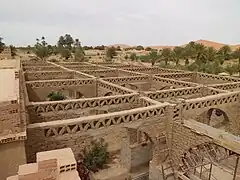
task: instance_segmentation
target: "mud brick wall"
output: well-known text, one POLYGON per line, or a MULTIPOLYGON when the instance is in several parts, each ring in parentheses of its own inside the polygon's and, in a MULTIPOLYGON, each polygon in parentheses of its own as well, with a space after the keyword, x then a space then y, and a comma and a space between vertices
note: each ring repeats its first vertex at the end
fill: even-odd
POLYGON ((63 148, 67 148, 68 147, 72 149, 74 154, 77 159, 79 159, 79 154, 83 151, 85 147, 90 147, 91 143, 92 140, 97 139, 103 138, 108 145, 108 148, 109 152, 114 152, 120 150, 121 147, 122 133, 124 133, 123 129, 117 126, 115 127, 103 128, 96 131, 97 130, 89 130, 88 132, 84 133, 78 133, 66 134, 59 136, 49 137, 45 137, 44 135, 44 131, 40 128, 42 127, 34 128, 28 128, 27 132, 28 134, 26 145, 27 161, 30 162, 34 162, 36 158, 36 154, 37 152, 46 151, 63 148))
POLYGON ((21 131, 20 126, 20 107, 17 101, 11 101, 9 102, 4 102, 0 104, 0 135, 7 135, 13 133, 17 133, 21 131))
POLYGON ((204 135, 200 135, 196 133, 192 130, 184 126, 180 123, 179 122, 175 122, 173 125, 172 136, 172 143, 171 141, 172 148, 171 155, 172 153, 173 164, 175 168, 178 168, 179 164, 181 163, 180 158, 186 151, 187 153, 189 149, 192 148, 196 147, 198 145, 203 144, 207 142, 211 142, 212 140, 212 139, 204 135))

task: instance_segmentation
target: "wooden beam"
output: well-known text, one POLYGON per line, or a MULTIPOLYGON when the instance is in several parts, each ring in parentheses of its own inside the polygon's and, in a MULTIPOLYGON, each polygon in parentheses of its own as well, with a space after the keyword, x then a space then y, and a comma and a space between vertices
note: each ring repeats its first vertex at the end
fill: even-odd
POLYGON ((208 180, 211 180, 212 167, 212 163, 210 166, 209 175, 209 176, 208 180))
POLYGON ((236 180, 237 178, 237 172, 239 160, 239 156, 237 156, 235 168, 234 173, 233 180, 236 180))
POLYGON ((179 173, 178 174, 178 178, 182 180, 191 180, 183 174, 179 173))

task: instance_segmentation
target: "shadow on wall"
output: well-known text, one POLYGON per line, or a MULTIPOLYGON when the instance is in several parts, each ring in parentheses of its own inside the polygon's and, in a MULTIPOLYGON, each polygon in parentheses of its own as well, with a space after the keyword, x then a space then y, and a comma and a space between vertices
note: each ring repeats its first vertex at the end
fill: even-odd
POLYGON ((108 92, 103 96, 110 96, 114 94, 112 92, 108 92))

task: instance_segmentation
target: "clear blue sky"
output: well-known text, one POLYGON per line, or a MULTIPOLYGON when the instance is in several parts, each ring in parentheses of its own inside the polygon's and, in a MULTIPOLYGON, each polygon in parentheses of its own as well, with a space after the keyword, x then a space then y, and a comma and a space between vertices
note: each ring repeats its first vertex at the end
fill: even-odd
POLYGON ((142 45, 179 45, 193 40, 204 39, 225 43, 234 44, 240 43, 240 0, 117 0, 21 0, 1 0, 0 7, 0 35, 7 44, 22 45, 34 44, 37 37, 46 36, 48 43, 56 43, 59 36, 69 32, 75 38, 79 38, 83 45, 119 44, 142 45))

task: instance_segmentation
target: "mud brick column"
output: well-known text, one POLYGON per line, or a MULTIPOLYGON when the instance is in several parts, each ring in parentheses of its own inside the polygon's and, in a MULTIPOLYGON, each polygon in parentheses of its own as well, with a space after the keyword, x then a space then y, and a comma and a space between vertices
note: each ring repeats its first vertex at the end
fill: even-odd
POLYGON ((125 131, 122 135, 122 146, 120 154, 121 154, 121 163, 123 167, 128 169, 129 172, 131 169, 131 160, 132 158, 131 145, 137 142, 137 131, 136 129, 126 128, 125 127, 125 131))

